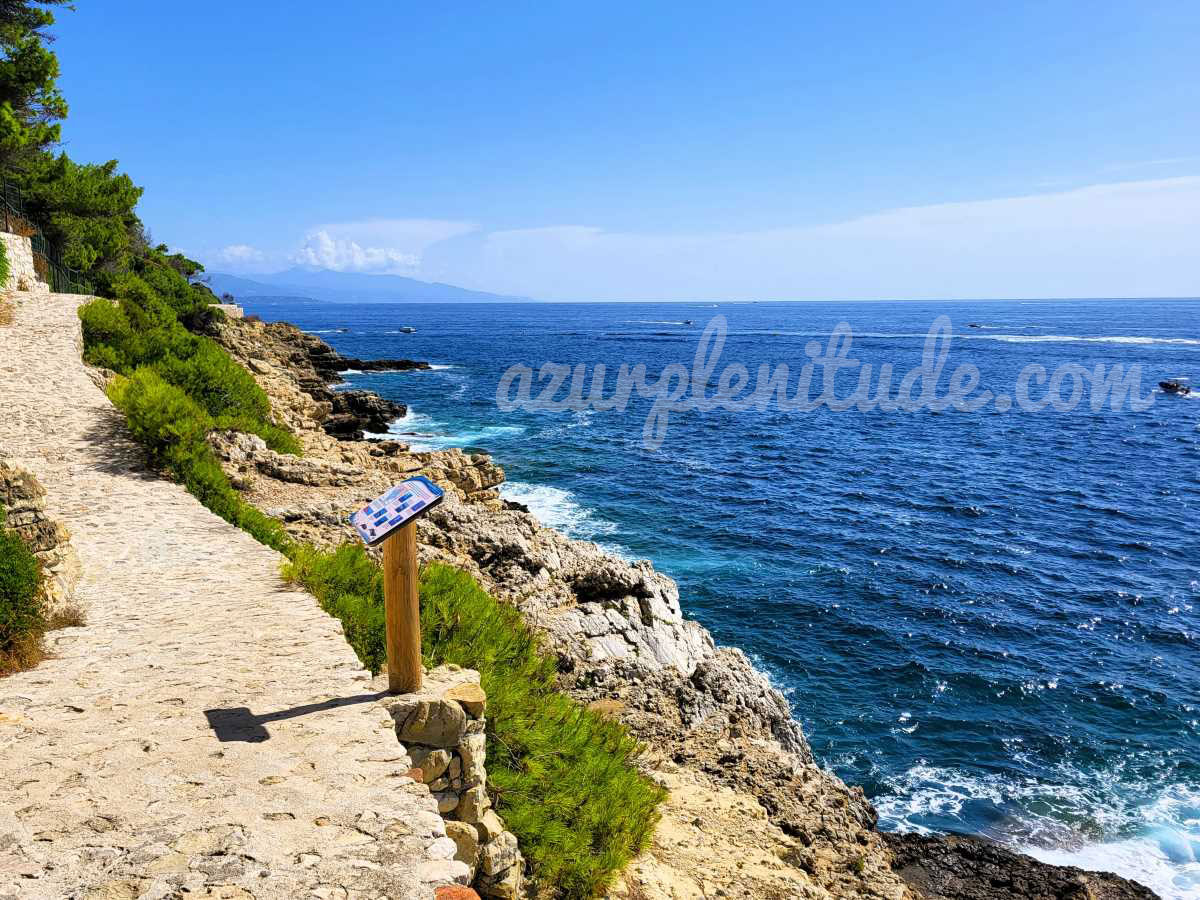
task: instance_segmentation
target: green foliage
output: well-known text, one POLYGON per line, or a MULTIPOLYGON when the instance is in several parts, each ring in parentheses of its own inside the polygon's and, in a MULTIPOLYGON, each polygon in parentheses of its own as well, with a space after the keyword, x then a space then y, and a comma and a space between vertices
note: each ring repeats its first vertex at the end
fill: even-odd
POLYGON ((239 365, 213 339, 190 332, 181 324, 180 317, 197 316, 199 307, 185 280, 169 267, 148 265, 145 270, 148 279, 132 274, 124 274, 112 282, 121 295, 120 301, 95 300, 80 309, 85 345, 85 360, 131 377, 138 368, 149 369, 213 418, 208 426, 258 434, 277 452, 298 453, 301 448, 293 435, 271 422, 269 399, 247 371, 239 365))
MULTIPOLYGON (((498 810, 516 836, 541 886, 559 897, 582 898, 600 895, 620 869, 647 844, 657 818, 656 808, 665 793, 636 771, 637 746, 622 725, 591 712, 556 689, 556 664, 516 609, 489 596, 467 573, 435 562, 424 569, 421 580, 422 641, 427 665, 450 663, 477 669, 488 697, 489 781, 498 810)), ((331 553, 298 547, 285 574, 314 593, 327 611, 343 620, 347 638, 364 664, 377 673, 385 661, 382 573, 359 545, 347 544, 331 553)))
POLYGON ((0 282, 6 281, 10 270, 7 255, 6 246, 2 243, 0 243, 0 282))
POLYGON ((0 505, 0 673, 25 667, 36 661, 45 624, 40 600, 41 568, 36 558, 15 533, 3 529, 4 511, 0 505))
POLYGON ((40 228, 64 265, 76 271, 103 293, 109 293, 108 280, 130 269, 147 248, 142 225, 134 210, 142 192, 127 175, 118 172, 115 159, 102 164, 78 164, 64 154, 42 153, 32 157, 19 169, 6 172, 6 178, 19 188, 26 216, 40 228))
POLYGON ((81 272, 86 278, 102 281, 106 276, 128 269, 140 247, 141 224, 134 211, 142 192, 127 175, 118 173, 116 159, 100 164, 81 164, 73 162, 64 153, 57 156, 43 154, 32 160, 13 180, 21 188, 26 211, 39 225, 66 265, 81 272))
POLYGON ((21 163, 59 141, 61 130, 58 122, 67 115, 67 104, 55 84, 60 73, 56 55, 48 49, 43 29, 55 22, 52 13, 42 7, 62 4, 66 0, 45 0, 39 4, 20 0, 3 0, 0 4, 0 164, 7 168, 21 163))
POLYGON ((291 555, 291 561, 285 568, 288 577, 302 584, 319 599, 324 609, 342 621, 346 638, 364 665, 373 673, 379 673, 387 660, 383 638, 384 618, 382 572, 359 545, 344 544, 332 553, 322 552, 307 546, 298 546, 291 555))
POLYGON ((229 482, 205 437, 216 424, 210 414, 183 390, 165 381, 152 368, 136 369, 129 378, 118 377, 109 386, 109 397, 126 416, 131 431, 137 439, 147 447, 153 459, 173 472, 206 507, 226 520, 244 529, 262 543, 282 552, 288 552, 291 543, 281 525, 244 502, 229 482))

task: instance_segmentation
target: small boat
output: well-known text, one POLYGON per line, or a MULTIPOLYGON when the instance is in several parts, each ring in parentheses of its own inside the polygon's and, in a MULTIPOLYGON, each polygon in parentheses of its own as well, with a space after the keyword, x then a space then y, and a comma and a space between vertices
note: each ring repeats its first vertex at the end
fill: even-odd
POLYGON ((340 328, 336 329, 337 333, 348 333, 350 329, 342 327, 344 328, 340 328))
POLYGON ((973 323, 968 323, 968 327, 978 329, 983 327, 980 323, 976 323, 972 322, 973 323))
POLYGON ((405 334, 415 333, 416 329, 411 326, 402 326, 398 329, 400 333, 407 333, 405 334))
POLYGON ((683 322, 684 325, 690 325, 694 324, 692 320, 688 319, 683 322))
POLYGON ((1164 393, 1185 396, 1191 394, 1191 388, 1187 385, 1183 383, 1187 379, 1172 379, 1174 380, 1163 381, 1158 384, 1160 388, 1164 393))

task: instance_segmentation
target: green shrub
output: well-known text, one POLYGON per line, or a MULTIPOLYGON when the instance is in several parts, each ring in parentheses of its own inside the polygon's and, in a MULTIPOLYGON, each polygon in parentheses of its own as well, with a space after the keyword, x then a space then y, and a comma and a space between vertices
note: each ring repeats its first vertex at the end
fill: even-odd
POLYGON ((10 269, 5 245, 0 242, 0 282, 6 281, 8 277, 10 269))
POLYGON ((46 626, 43 616, 40 597, 41 571, 39 562, 16 534, 3 528, 4 510, 0 505, 0 674, 25 668, 36 663, 40 657, 41 638, 46 626))
POLYGON ((250 374, 236 362, 211 338, 190 333, 179 321, 176 310, 142 279, 128 274, 113 281, 124 295, 118 304, 100 298, 80 309, 86 361, 130 377, 139 367, 151 370, 167 383, 174 386, 212 418, 207 427, 244 431, 261 436, 274 451, 299 454, 302 447, 291 433, 271 422, 269 399, 250 374))
POLYGON ((127 175, 118 173, 116 160, 99 165, 75 163, 64 154, 43 153, 31 158, 26 165, 6 173, 22 190, 25 205, 30 217, 40 225, 48 240, 61 256, 63 264, 80 271, 85 279, 102 281, 106 274, 127 269, 143 240, 142 227, 134 211, 142 192, 127 175))
POLYGON ((125 415, 132 434, 147 447, 153 459, 166 467, 182 481, 190 493, 217 515, 247 531, 262 543, 284 553, 292 546, 281 524, 244 502, 229 482, 206 439, 207 434, 214 426, 213 418, 180 388, 168 383, 152 368, 137 368, 130 378, 116 377, 109 386, 109 395, 113 402, 125 415))
MULTIPOLYGON (((433 562, 421 576, 422 641, 426 665, 452 663, 478 670, 488 698, 489 778, 497 809, 516 836, 541 887, 560 897, 583 898, 599 895, 628 861, 646 845, 658 817, 655 810, 665 793, 636 771, 637 746, 623 726, 583 707, 556 689, 556 664, 516 609, 491 597, 465 572, 433 562)), ((330 553, 308 548, 296 549, 285 574, 314 593, 327 611, 343 620, 347 638, 364 664, 377 673, 385 661, 382 573, 359 545, 347 544, 330 553)))

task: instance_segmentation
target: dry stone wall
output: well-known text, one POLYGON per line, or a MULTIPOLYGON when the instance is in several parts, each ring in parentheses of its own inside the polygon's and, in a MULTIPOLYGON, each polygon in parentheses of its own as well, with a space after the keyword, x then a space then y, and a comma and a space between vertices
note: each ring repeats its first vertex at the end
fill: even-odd
MULTIPOLYGON (((395 723, 396 733, 411 761, 408 777, 428 787, 446 821, 446 834, 455 844, 454 858, 469 867, 474 888, 484 897, 514 900, 521 895, 524 867, 517 840, 492 808, 487 790, 486 757, 486 698, 476 671, 447 665, 427 673, 420 692, 387 697, 382 701, 395 723)), ((376 683, 382 691, 387 682, 385 676, 376 683)))
POLYGON ((47 619, 53 623, 74 609, 74 590, 80 576, 80 563, 70 541, 70 534, 64 526, 47 515, 45 504, 45 491, 35 476, 0 459, 0 503, 5 509, 5 527, 16 532, 39 560, 43 569, 43 605, 47 619))
POLYGON ((7 258, 9 271, 3 285, 3 290, 41 293, 48 294, 50 290, 49 286, 39 278, 35 267, 30 237, 0 231, 0 240, 7 258))

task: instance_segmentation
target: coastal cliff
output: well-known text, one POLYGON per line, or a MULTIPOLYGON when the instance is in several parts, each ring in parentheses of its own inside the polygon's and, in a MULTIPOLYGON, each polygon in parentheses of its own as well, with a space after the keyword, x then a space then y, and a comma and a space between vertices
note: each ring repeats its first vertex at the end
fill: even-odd
MULTIPOLYGON (((363 433, 381 431, 379 419, 404 410, 365 392, 334 391, 340 372, 373 364, 340 358, 327 344, 286 324, 231 319, 214 325, 214 336, 255 378, 270 398, 276 420, 294 432, 305 450, 302 459, 276 453, 256 436, 224 431, 209 438, 231 481, 250 503, 282 521, 293 538, 329 547, 354 538, 345 516, 403 476, 421 472, 448 489, 446 501, 417 525, 421 561, 442 560, 467 570, 495 595, 518 608, 559 658, 560 685, 575 698, 623 721, 648 748, 642 763, 648 774, 671 791, 652 847, 628 869, 614 895, 634 897, 1054 897, 1140 898, 1154 895, 1122 879, 1051 867, 972 839, 920 844, 879 834, 874 810, 858 787, 850 787, 817 764, 786 700, 737 648, 717 646, 705 628, 683 616, 677 585, 646 561, 631 562, 543 527, 529 511, 498 496, 505 473, 485 455, 459 451, 413 452, 401 441, 363 441, 363 433), (1007 887, 995 875, 1001 870, 1012 876, 1007 887)), ((375 368, 420 369, 420 362, 376 361, 375 368)))

